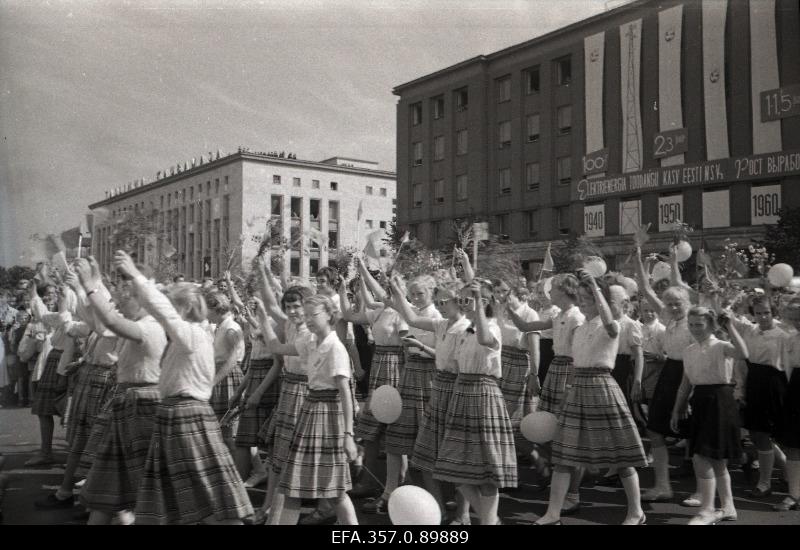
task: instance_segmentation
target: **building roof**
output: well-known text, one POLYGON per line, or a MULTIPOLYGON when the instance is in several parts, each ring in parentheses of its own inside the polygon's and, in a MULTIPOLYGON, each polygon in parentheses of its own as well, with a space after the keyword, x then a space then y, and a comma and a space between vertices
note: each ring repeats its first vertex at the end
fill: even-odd
MULTIPOLYGON (((295 166, 348 174, 370 176, 395 180, 397 176, 395 172, 374 169, 338 165, 330 163, 296 159, 283 158, 265 154, 239 151, 209 162, 188 169, 147 184, 131 189, 97 202, 90 204, 88 208, 93 209, 111 204, 121 199, 125 199, 163 187, 182 180, 188 177, 218 168, 223 165, 239 161, 252 161, 278 165, 295 166)), ((373 164, 378 164, 370 161, 357 161, 373 164)), ((333 157, 342 159, 345 157, 333 157)))
POLYGON ((480 55, 415 79, 397 86, 392 90, 392 94, 400 96, 406 90, 428 81, 469 66, 486 63, 523 49, 542 44, 568 34, 573 33, 583 27, 596 23, 605 19, 617 16, 628 11, 632 11, 655 0, 633 0, 627 3, 607 11, 550 32, 532 39, 503 49, 490 54, 480 55))
POLYGON ((367 160, 353 158, 349 157, 336 156, 320 161, 322 163, 330 164, 338 160, 345 161, 356 162, 365 164, 378 165, 378 162, 367 160))

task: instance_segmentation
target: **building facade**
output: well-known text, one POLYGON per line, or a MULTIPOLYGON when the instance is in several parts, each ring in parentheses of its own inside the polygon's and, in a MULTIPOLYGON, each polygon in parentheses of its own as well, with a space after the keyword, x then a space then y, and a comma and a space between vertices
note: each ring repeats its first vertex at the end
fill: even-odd
POLYGON ((275 252, 282 246, 289 246, 284 263, 284 273, 306 277, 313 275, 341 247, 363 247, 368 233, 388 226, 394 218, 396 190, 394 173, 377 169, 377 163, 337 157, 316 162, 240 150, 235 153, 175 170, 152 183, 129 186, 90 206, 95 216, 93 252, 104 269, 109 270, 113 255, 112 238, 118 222, 130 212, 143 213, 155 220, 161 238, 149 245, 140 239, 137 257, 151 264, 163 255, 176 256, 178 269, 189 279, 221 276, 231 259, 247 265, 257 253, 262 237, 270 232, 275 252))
POLYGON ((741 244, 764 237, 765 225, 777 222, 779 208, 800 206, 800 12, 797 0, 708 1, 640 0, 493 54, 479 56, 396 87, 397 125, 398 224, 431 246, 441 245, 454 218, 489 222, 492 233, 509 235, 529 272, 536 273, 548 242, 582 234, 592 238, 605 251, 610 268, 621 269, 633 243, 630 235, 649 222, 652 248, 664 250, 677 221, 690 224, 709 249, 719 249, 727 237, 741 244))

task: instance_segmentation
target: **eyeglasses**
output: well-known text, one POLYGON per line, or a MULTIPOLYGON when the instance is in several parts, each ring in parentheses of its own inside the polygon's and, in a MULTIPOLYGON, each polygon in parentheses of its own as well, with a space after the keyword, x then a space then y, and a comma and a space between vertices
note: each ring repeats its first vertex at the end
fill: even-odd
POLYGON ((450 298, 446 299, 441 299, 435 300, 435 305, 442 307, 449 303, 452 299, 453 298, 450 298))

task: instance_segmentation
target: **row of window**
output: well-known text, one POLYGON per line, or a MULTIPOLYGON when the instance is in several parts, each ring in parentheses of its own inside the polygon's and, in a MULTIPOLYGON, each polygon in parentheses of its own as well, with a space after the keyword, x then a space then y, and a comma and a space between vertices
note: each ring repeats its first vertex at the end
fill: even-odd
MULTIPOLYGON (((374 190, 373 186, 366 186, 366 194, 369 195, 374 195, 374 190)), ((387 189, 385 188, 379 188, 380 196, 386 197, 387 195, 387 189)))
MULTIPOLYGON (((301 187, 302 185, 301 178, 297 177, 292 178, 293 187, 301 187)), ((278 185, 282 184, 282 177, 279 175, 273 175, 273 184, 278 185)), ((320 181, 316 179, 312 179, 311 182, 312 189, 320 189, 320 181)), ((329 184, 330 190, 334 191, 338 191, 338 182, 332 181, 329 184)))
MULTIPOLYGON (((160 200, 159 209, 163 211, 165 208, 172 208, 174 199, 175 204, 182 202, 195 200, 195 185, 191 186, 165 194, 160 195, 160 200)), ((145 212, 145 202, 142 201, 131 206, 116 209, 112 211, 112 217, 118 217, 132 211, 137 213, 141 212, 145 212)), ((229 191, 229 176, 225 175, 223 180, 222 193, 227 195, 229 191)), ((218 196, 220 193, 220 178, 214 178, 214 194, 218 196)), ((211 196, 212 186, 212 181, 208 179, 205 183, 206 196, 211 196)), ((197 196, 199 197, 203 191, 203 182, 197 183, 197 196)), ((155 207, 155 202, 151 200, 149 204, 151 212, 155 207)))
MULTIPOLYGON (((568 86, 572 81, 572 73, 571 56, 566 56, 553 61, 554 67, 555 83, 560 86, 568 86)), ((537 94, 541 89, 540 66, 536 65, 523 70, 522 75, 523 90, 526 95, 537 94)), ((512 94, 512 79, 510 74, 495 79, 495 96, 497 103, 510 101, 512 94)), ((445 104, 444 95, 439 95, 430 99, 430 109, 434 120, 442 119, 445 115, 445 104)), ((469 96, 467 87, 457 89, 452 93, 456 111, 463 111, 467 109, 469 101, 469 96)), ((410 107, 412 125, 420 125, 423 120, 423 102, 414 102, 410 107)))

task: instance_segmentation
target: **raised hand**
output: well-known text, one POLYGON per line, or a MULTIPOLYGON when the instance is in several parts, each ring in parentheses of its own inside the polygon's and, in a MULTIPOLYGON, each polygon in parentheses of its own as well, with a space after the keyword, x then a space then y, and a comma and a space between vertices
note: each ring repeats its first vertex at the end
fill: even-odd
POLYGON ((141 274, 129 254, 119 249, 114 255, 113 264, 116 269, 122 274, 132 279, 141 274))

